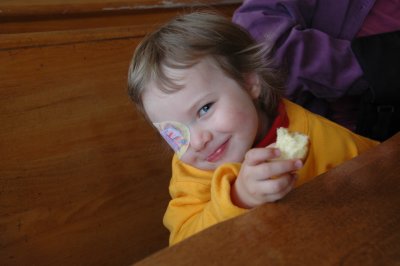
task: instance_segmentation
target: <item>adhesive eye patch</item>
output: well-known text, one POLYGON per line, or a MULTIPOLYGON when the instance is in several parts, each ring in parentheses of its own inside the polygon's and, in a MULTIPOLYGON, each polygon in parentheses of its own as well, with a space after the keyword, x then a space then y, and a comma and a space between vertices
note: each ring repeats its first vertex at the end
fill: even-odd
POLYGON ((190 141, 190 132, 189 127, 179 122, 171 121, 166 121, 158 123, 152 123, 157 128, 161 135, 173 149, 180 159, 186 151, 189 145, 190 141))

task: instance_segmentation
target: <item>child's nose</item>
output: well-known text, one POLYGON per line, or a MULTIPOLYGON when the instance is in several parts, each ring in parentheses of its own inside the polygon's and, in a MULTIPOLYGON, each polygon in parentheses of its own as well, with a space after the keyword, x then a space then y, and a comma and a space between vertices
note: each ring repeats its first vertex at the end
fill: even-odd
POLYGON ((208 142, 212 139, 212 133, 208 130, 204 129, 200 126, 190 127, 190 146, 196 151, 200 151, 206 147, 208 142))

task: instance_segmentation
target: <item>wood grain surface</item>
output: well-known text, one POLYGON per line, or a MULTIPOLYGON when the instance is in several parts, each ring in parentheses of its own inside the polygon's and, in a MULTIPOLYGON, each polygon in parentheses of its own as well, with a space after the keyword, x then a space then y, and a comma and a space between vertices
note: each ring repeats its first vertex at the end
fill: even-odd
POLYGON ((400 265, 400 132, 394 137, 366 153, 335 168, 293 191, 282 200, 276 203, 263 205, 241 216, 216 225, 174 246, 165 249, 135 264, 139 266, 150 265, 372 265, 400 265))
POLYGON ((242 0, 199 0, 195 1, 183 0, 110 0, 106 1, 94 0, 32 0, 28 1, 16 0, 0 0, 0 34, 24 33, 25 32, 44 32, 59 30, 79 30, 91 28, 96 28, 122 26, 138 26, 146 24, 156 24, 164 21, 177 13, 188 12, 198 9, 210 9, 230 15, 232 14, 233 10, 239 6, 242 0))
MULTIPOLYGON (((169 199, 168 191, 171 153, 161 139, 136 111, 127 94, 127 71, 134 48, 145 34, 184 9, 173 7, 152 9, 142 12, 102 14, 94 12, 93 7, 99 5, 105 8, 114 2, 86 1, 70 1, 71 12, 66 16, 46 16, 60 11, 51 5, 63 5, 65 1, 0 1, 0 10, 0 134, 0 265, 127 265, 139 260, 168 245, 168 233, 162 224, 162 217, 169 199), (90 16, 80 16, 89 11, 90 16)), ((231 15, 235 6, 228 4, 217 8, 231 15)), ((119 1, 136 5, 137 1, 119 1)))
POLYGON ((140 11, 160 9, 189 8, 200 6, 208 6, 208 7, 236 5, 242 2, 241 0, 199 0, 195 1, 189 0, 171 0, 167 1, 159 0, 109 0, 105 1, 99 0, 28 0, 2 0, 0 3, 0 17, 33 16, 66 15, 72 15, 92 13, 102 13, 107 12, 111 13, 116 12, 125 12, 140 11))

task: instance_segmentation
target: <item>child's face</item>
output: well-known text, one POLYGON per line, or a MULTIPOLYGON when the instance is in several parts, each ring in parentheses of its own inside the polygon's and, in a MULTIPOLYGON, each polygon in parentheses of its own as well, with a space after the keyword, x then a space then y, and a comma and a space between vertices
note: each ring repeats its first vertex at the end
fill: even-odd
POLYGON ((259 91, 250 89, 244 90, 237 82, 230 78, 210 59, 204 59, 192 68, 182 70, 168 69, 167 74, 180 79, 179 84, 184 85, 183 89, 167 94, 158 89, 155 82, 150 83, 143 96, 143 103, 146 112, 153 123, 172 121, 188 130, 190 137, 189 146, 180 159, 184 162, 198 168, 206 170, 213 170, 224 162, 242 162, 245 154, 252 146, 258 130, 258 115, 253 100, 258 97, 259 91))

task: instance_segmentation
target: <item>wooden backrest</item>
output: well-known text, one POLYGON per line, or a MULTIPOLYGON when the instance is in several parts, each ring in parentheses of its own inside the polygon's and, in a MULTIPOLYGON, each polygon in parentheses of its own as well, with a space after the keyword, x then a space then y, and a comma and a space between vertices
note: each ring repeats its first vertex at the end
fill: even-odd
MULTIPOLYGON (((187 1, 179 1, 176 8, 161 6, 151 9, 157 1, 109 1, 105 4, 94 0, 86 0, 65 4, 61 1, 41 1, 36 6, 32 0, 29 5, 20 1, 2 1, 0 7, 0 95, 0 265, 127 265, 139 260, 168 245, 168 233, 162 224, 162 217, 169 200, 168 189, 171 153, 162 142, 160 138, 135 109, 128 97, 126 85, 128 67, 134 48, 147 32, 159 23, 166 21, 178 12, 188 9, 187 1)), ((217 5, 218 9, 230 15, 237 6, 237 0, 229 4, 217 5)), ((212 5, 227 1, 207 1, 212 5)))

